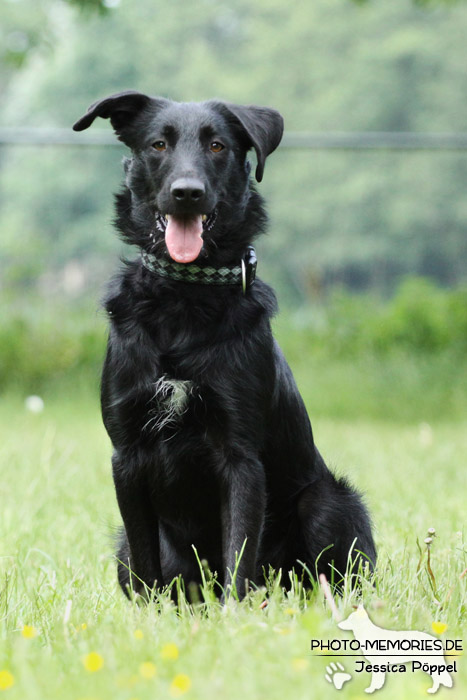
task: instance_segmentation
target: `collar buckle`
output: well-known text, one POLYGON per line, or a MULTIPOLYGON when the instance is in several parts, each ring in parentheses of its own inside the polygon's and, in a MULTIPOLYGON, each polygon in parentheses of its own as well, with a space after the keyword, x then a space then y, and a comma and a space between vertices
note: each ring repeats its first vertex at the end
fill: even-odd
POLYGON ((249 244, 246 249, 241 261, 242 281, 242 286, 243 294, 245 295, 248 288, 254 283, 256 276, 257 260, 255 248, 249 244))

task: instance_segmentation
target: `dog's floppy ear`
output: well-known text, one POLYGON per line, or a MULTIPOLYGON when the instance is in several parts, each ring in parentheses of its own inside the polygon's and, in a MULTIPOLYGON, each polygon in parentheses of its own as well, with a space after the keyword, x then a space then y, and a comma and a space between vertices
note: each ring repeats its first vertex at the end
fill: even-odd
POLYGON ((257 158, 256 179, 259 183, 262 181, 266 157, 276 149, 282 139, 284 124, 282 116, 274 109, 252 105, 247 106, 237 105, 229 103, 222 103, 241 125, 250 143, 250 147, 255 149, 257 158))
POLYGON ((131 123, 138 113, 150 103, 154 99, 136 91, 124 91, 126 92, 117 93, 93 103, 89 108, 86 114, 79 119, 73 126, 73 130, 80 131, 87 129, 97 117, 105 118, 110 120, 115 131, 120 139, 122 130, 131 123))

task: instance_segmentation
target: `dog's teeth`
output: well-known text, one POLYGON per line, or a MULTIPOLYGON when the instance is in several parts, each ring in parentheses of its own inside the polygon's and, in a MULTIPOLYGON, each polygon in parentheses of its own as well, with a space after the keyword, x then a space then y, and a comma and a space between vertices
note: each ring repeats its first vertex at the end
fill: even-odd
POLYGON ((168 222, 169 216, 167 213, 164 218, 165 218, 166 222, 167 220, 168 222))
POLYGON ((202 222, 204 223, 207 219, 207 215, 203 215, 202 218, 202 222))

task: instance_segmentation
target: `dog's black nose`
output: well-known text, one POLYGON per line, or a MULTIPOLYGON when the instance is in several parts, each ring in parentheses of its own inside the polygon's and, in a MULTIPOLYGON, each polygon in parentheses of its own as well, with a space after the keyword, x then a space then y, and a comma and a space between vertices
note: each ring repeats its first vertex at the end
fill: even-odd
POLYGON ((171 194, 173 198, 179 202, 192 203, 199 202, 204 196, 206 191, 204 185, 200 180, 193 178, 179 178, 171 185, 171 194))

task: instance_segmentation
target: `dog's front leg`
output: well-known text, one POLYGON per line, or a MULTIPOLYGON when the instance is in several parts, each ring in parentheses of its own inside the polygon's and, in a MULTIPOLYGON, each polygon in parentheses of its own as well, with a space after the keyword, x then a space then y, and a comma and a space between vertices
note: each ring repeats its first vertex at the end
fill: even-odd
POLYGON ((364 690, 365 692, 370 694, 383 687, 386 677, 386 672, 374 671, 372 673, 370 686, 364 690))
POLYGON ((130 597, 132 591, 147 596, 148 589, 152 589, 155 585, 162 586, 162 576, 160 558, 159 530, 158 521, 149 498, 147 485, 136 469, 130 470, 131 465, 115 453, 112 458, 113 475, 118 504, 125 527, 126 540, 122 544, 118 557, 119 582, 124 592, 130 597))
POLYGON ((263 466, 259 461, 249 458, 245 458, 227 466, 221 512, 222 520, 223 559, 224 571, 224 599, 233 584, 236 588, 238 596, 241 600, 247 592, 248 582, 255 578, 258 549, 263 527, 266 502, 265 479, 263 466))

